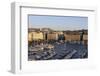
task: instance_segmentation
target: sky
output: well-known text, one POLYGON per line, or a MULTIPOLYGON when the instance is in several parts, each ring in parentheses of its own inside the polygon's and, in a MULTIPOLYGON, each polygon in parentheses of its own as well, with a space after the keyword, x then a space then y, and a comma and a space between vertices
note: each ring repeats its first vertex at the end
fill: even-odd
POLYGON ((29 23, 29 26, 28 24, 29 28, 50 28, 54 30, 75 30, 88 29, 88 17, 73 16, 52 16, 38 15, 29 15, 29 21, 28 19, 29 23))

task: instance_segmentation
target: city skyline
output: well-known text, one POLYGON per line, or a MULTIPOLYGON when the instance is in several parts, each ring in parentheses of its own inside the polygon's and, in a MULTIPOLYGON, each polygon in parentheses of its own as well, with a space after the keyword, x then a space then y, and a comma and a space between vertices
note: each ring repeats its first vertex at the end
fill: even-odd
POLYGON ((74 16, 46 16, 42 15, 44 16, 40 15, 29 15, 29 26, 28 24, 29 28, 50 28, 56 30, 61 30, 59 31, 64 30, 77 30, 88 29, 88 17, 84 17, 74 16))

